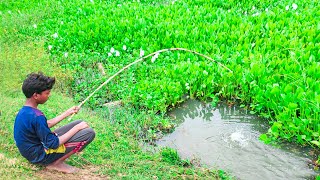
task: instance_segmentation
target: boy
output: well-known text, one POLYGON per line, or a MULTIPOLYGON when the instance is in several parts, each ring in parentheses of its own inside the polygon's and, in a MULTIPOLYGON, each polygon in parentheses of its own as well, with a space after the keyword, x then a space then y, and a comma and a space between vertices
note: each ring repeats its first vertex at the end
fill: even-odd
POLYGON ((38 104, 44 104, 49 98, 51 89, 55 83, 55 78, 46 76, 41 73, 32 73, 27 76, 22 85, 22 90, 26 98, 25 104, 20 110, 16 117, 14 125, 14 136, 15 142, 22 156, 32 163, 46 166, 47 169, 52 169, 67 173, 72 173, 76 171, 76 168, 66 164, 64 161, 75 153, 83 150, 95 137, 95 132, 90 128, 86 122, 78 120, 57 129, 53 132, 49 129, 70 115, 79 111, 79 107, 72 107, 60 115, 48 121, 42 112, 38 108, 38 104))

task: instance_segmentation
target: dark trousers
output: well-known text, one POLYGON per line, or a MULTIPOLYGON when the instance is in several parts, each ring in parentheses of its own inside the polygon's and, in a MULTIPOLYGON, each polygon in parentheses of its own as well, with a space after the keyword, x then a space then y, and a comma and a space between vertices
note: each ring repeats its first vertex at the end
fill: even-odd
MULTIPOLYGON (((42 164, 46 165, 50 164, 72 151, 75 153, 77 152, 81 152, 89 143, 91 143, 95 136, 95 131, 91 128, 86 128, 84 129, 83 129, 78 132, 73 136, 65 143, 64 144, 66 148, 66 149, 65 153, 56 153, 48 154, 46 159, 48 160, 42 164)), ((83 120, 77 120, 59 128, 54 131, 58 136, 61 136, 67 132, 82 121, 83 120)))

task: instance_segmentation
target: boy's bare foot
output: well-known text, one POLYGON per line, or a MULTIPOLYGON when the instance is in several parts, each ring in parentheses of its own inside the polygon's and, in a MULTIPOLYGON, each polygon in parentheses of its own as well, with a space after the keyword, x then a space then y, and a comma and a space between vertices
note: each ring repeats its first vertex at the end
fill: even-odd
POLYGON ((59 163, 54 163, 47 166, 45 167, 50 170, 54 170, 65 173, 74 173, 78 171, 79 169, 75 167, 69 165, 63 162, 59 163))

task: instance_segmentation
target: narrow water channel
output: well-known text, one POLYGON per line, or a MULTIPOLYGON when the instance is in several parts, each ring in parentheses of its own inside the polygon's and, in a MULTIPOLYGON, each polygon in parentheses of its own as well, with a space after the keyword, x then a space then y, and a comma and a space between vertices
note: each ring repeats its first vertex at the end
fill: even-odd
POLYGON ((179 125, 178 125, 173 133, 169 134, 156 142, 161 147, 170 147, 176 149, 183 159, 198 159, 201 164, 218 169, 222 169, 230 173, 239 179, 250 180, 263 180, 268 179, 272 180, 281 179, 314 179, 317 173, 307 164, 311 159, 312 149, 302 148, 295 145, 284 145, 277 147, 265 144, 259 140, 259 134, 267 132, 268 126, 265 120, 260 119, 255 116, 249 115, 246 111, 224 105, 219 105, 215 108, 195 100, 189 100, 180 107, 171 112, 169 116, 174 116, 179 125))

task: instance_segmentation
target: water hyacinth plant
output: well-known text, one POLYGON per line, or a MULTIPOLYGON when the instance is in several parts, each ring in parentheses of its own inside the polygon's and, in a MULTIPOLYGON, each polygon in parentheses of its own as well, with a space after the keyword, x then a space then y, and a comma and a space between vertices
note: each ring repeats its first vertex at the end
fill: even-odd
POLYGON ((238 102, 255 114, 271 119, 271 126, 267 136, 263 136, 263 140, 282 139, 305 144, 320 145, 320 122, 319 118, 320 106, 320 22, 320 2, 315 0, 307 1, 250 1, 242 2, 230 0, 226 1, 183 0, 179 1, 122 1, 78 1, 60 1, 56 5, 60 11, 53 12, 42 21, 30 23, 30 30, 24 30, 17 28, 18 32, 33 36, 41 34, 46 38, 46 47, 53 61, 60 63, 62 67, 73 70, 75 80, 73 85, 74 97, 81 102, 98 86, 123 67, 138 58, 164 48, 182 47, 202 53, 225 65, 234 72, 232 73, 214 63, 193 54, 181 52, 164 52, 134 67, 113 80, 107 87, 103 87, 89 102, 93 108, 106 102, 120 99, 126 103, 141 109, 156 113, 164 113, 184 100, 185 95, 203 100, 224 99, 238 102), (108 75, 103 77, 95 65, 102 62, 108 75), (37 28, 33 28, 32 24, 37 24, 37 28))

